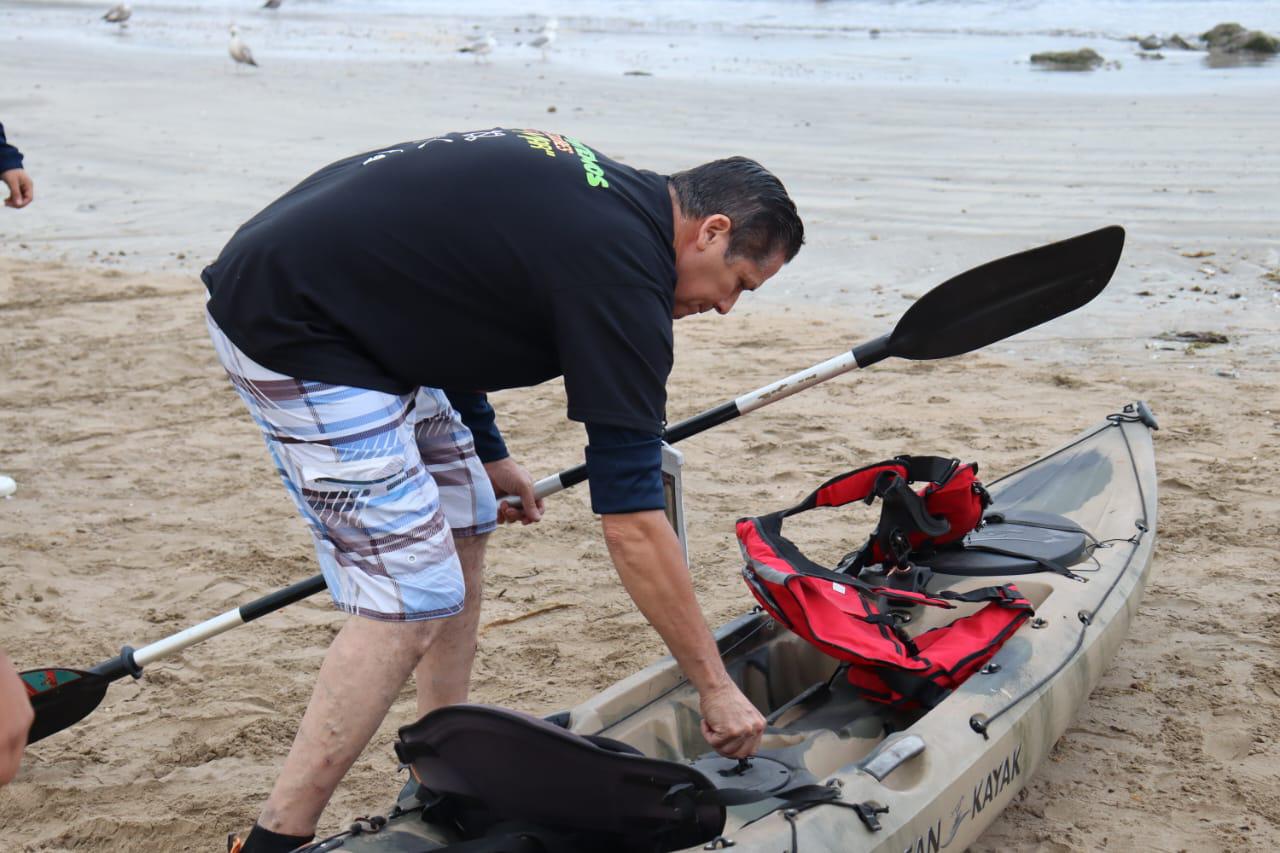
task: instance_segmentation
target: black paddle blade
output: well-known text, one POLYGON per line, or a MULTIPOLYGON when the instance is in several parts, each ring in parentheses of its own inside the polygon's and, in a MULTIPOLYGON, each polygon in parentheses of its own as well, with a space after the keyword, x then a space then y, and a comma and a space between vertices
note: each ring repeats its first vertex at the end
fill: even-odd
POLYGON ((42 669, 25 671, 20 674, 35 712, 35 718, 28 735, 28 743, 33 743, 74 724, 92 712, 103 699, 110 681, 92 673, 66 669, 42 669))
POLYGON ((1118 265, 1126 234, 1121 226, 1111 226, 1082 235, 998 259, 951 278, 922 297, 905 313, 887 340, 886 355, 915 360, 937 359, 967 353, 1026 330, 1074 310, 1088 303, 1104 289, 1118 265))

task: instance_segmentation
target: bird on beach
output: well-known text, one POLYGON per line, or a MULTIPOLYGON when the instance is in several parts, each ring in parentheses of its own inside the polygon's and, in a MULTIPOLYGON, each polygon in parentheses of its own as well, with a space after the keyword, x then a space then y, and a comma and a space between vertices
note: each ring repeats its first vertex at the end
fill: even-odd
POLYGON ((537 35, 528 42, 529 46, 540 49, 544 62, 547 58, 547 53, 553 44, 556 38, 558 26, 558 21, 554 17, 545 22, 537 35))
POLYGON ((484 37, 473 41, 467 45, 458 50, 459 53, 472 53, 478 63, 481 57, 488 55, 497 45, 497 42, 491 33, 486 33, 484 37))
POLYGON ((240 39, 238 29, 234 24, 229 28, 230 36, 230 41, 228 47, 229 54, 237 65, 243 64, 258 67, 248 46, 240 39))
POLYGON ((103 15, 102 19, 107 22, 120 24, 123 29, 125 22, 131 17, 131 8, 129 4, 125 3, 119 3, 112 7, 103 15))

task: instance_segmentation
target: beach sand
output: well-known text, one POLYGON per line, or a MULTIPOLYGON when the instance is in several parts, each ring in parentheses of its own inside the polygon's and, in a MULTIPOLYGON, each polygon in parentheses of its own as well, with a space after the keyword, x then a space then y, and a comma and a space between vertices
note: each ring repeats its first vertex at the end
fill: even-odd
MULTIPOLYGON (((976 850, 1271 850, 1280 840, 1280 593, 1275 591, 1280 429, 1275 198, 1280 187, 1274 90, 1197 98, 1007 93, 578 74, 536 62, 437 62, 427 66, 288 62, 252 78, 205 56, 131 55, 13 41, 5 46, 0 116, 28 154, 38 198, 29 210, 0 213, 0 470, 18 480, 18 494, 0 503, 0 643, 21 667, 91 665, 316 572, 309 540, 270 467, 260 436, 215 363, 204 329, 198 272, 241 221, 311 170, 348 153, 445 130, 501 124, 565 130, 626 161, 664 172, 733 152, 755 156, 783 176, 805 215, 810 243, 791 267, 730 316, 681 321, 668 415, 674 421, 887 332, 912 299, 951 275, 1004 254, 1115 222, 1130 229, 1126 254, 1110 290, 1084 311, 977 354, 931 363, 887 362, 829 383, 684 443, 692 573, 710 623, 720 624, 754 604, 739 578, 733 519, 791 503, 830 475, 902 452, 936 452, 978 461, 989 478, 1037 457, 1130 400, 1147 399, 1159 418, 1160 527, 1153 577, 1128 641, 1045 765, 976 850), (1231 343, 1191 349, 1150 339, 1176 329, 1226 332, 1231 343), (27 131, 18 139, 9 116, 21 111, 27 131)), ((340 615, 316 598, 151 666, 142 682, 120 681, 83 724, 31 747, 19 779, 0 793, 0 830, 6 850, 211 850, 254 819, 289 743, 340 615)), ((552 498, 542 525, 500 531, 492 540, 473 698, 540 714, 569 706, 662 655, 664 649, 617 583, 582 488, 552 498)), ((514 455, 539 477, 581 461, 583 433, 564 419, 560 384, 494 395, 514 455)), ((408 688, 323 815, 322 832, 388 807, 400 784, 389 743, 414 712, 408 688)), ((807 543, 818 556, 839 556, 867 532, 835 523, 807 543)))

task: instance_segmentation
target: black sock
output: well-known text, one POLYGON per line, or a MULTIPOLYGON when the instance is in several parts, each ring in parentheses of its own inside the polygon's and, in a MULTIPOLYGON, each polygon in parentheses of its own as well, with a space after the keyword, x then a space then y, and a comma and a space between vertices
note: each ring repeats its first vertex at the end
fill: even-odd
POLYGON ((285 835, 273 832, 255 824, 245 842, 242 853, 288 853, 309 842, 313 839, 314 835, 300 836, 285 835))

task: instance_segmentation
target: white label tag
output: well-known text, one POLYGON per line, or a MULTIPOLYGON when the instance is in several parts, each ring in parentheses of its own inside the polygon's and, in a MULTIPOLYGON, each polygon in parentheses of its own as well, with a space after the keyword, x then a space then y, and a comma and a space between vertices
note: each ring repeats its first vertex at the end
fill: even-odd
POLYGON ((841 584, 833 582, 832 585, 834 591, 842 595, 846 594, 846 587, 841 584))

